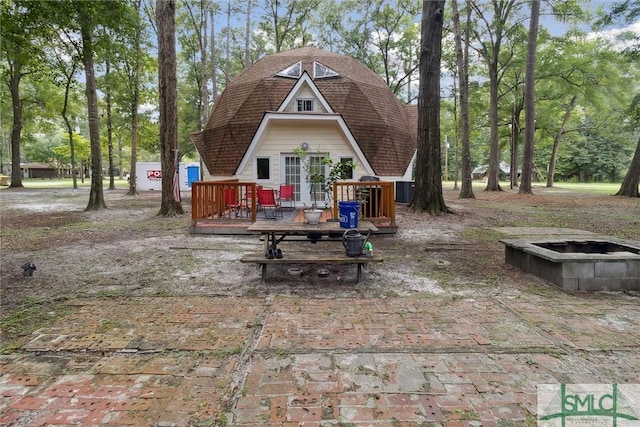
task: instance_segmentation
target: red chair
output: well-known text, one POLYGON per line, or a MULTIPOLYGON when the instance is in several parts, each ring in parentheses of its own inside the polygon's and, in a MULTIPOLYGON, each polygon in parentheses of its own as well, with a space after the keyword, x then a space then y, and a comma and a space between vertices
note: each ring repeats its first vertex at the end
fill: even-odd
POLYGON ((289 207, 295 209, 295 196, 294 189, 295 189, 293 184, 281 184, 279 188, 279 192, 278 197, 281 202, 285 201, 289 202, 289 207))
POLYGON ((265 218, 270 219, 277 219, 278 215, 283 216, 281 206, 279 202, 275 196, 275 190, 262 188, 256 190, 260 207, 265 213, 265 218), (269 214, 271 211, 272 215, 269 214))
POLYGON ((238 212, 241 207, 241 203, 239 201, 236 196, 236 188, 223 188, 224 200, 224 206, 223 213, 227 209, 234 212, 235 216, 238 217, 238 212))
MULTIPOLYGON (((252 186, 248 185, 246 187, 244 205, 248 213, 250 214, 252 205, 252 200, 254 199, 253 188, 252 186)), ((255 187, 257 191, 263 187, 261 185, 256 185, 255 187)), ((256 204, 258 209, 260 208, 258 199, 257 201, 256 199, 256 204)))

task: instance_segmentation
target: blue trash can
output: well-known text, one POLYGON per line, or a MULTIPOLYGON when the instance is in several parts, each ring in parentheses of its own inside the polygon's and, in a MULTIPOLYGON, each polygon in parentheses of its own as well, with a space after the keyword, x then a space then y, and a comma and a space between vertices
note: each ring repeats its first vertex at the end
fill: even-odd
POLYGON ((199 181, 199 166, 195 165, 189 165, 191 166, 187 166, 187 183, 189 188, 193 187, 192 186, 192 182, 199 181))
POLYGON ((339 220, 341 228, 353 229, 358 227, 359 212, 360 206, 359 202, 338 201, 339 213, 339 220))

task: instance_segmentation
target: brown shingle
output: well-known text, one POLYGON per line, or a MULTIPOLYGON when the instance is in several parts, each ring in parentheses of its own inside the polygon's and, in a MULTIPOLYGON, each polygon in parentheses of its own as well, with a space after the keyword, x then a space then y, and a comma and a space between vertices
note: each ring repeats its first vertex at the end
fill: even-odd
POLYGON ((336 71, 341 76, 313 80, 335 113, 341 114, 375 173, 379 175, 403 175, 416 148, 417 134, 417 108, 403 105, 392 93, 382 78, 352 58, 311 47, 307 47, 265 57, 244 71, 231 82, 215 104, 204 130, 190 135, 210 173, 217 175, 230 175, 234 173, 256 132, 266 111, 276 111, 298 80, 290 78, 278 77, 276 73, 302 60, 304 70, 313 77, 313 62, 316 61, 336 71))

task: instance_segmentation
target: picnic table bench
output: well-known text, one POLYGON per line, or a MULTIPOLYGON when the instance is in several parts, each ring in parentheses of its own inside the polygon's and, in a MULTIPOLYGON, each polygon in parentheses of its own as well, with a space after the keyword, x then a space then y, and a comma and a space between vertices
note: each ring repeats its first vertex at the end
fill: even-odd
POLYGON ((345 252, 329 251, 322 251, 320 252, 287 252, 283 258, 274 258, 272 259, 266 258, 264 253, 260 252, 247 253, 241 257, 240 261, 244 263, 256 263, 260 265, 261 271, 261 280, 264 282, 267 276, 267 265, 298 264, 357 264, 357 283, 361 282, 363 265, 373 262, 383 262, 382 256, 378 254, 368 257, 363 255, 358 257, 353 257, 347 256, 345 252))
MULTIPOLYGON (((285 222, 257 221, 248 227, 248 231, 261 234, 264 241, 264 250, 262 251, 248 253, 241 257, 240 261, 244 263, 254 263, 259 264, 261 271, 261 279, 264 283, 266 279, 268 265, 305 264, 357 264, 357 282, 361 282, 363 266, 373 262, 382 262, 383 258, 379 253, 368 256, 362 255, 357 257, 347 256, 344 250, 337 251, 333 250, 309 251, 284 251, 283 258, 267 258, 266 253, 269 248, 276 249, 278 245, 288 237, 295 236, 314 236, 309 241, 314 242, 323 236, 330 236, 343 233, 348 230, 340 227, 338 222, 322 222, 314 225, 301 222, 285 222)), ((371 223, 367 221, 359 221, 358 230, 365 233, 369 231, 375 232, 379 230, 371 223)), ((326 239, 326 241, 339 243, 342 249, 342 239, 326 239)))

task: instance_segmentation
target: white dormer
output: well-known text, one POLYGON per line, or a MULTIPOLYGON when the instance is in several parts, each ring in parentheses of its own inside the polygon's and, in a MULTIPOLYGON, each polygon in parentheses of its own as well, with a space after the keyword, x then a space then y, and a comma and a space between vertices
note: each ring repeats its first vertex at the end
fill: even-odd
POLYGON ((305 71, 302 75, 277 110, 278 112, 301 113, 334 113, 327 101, 322 95, 313 81, 305 71))

